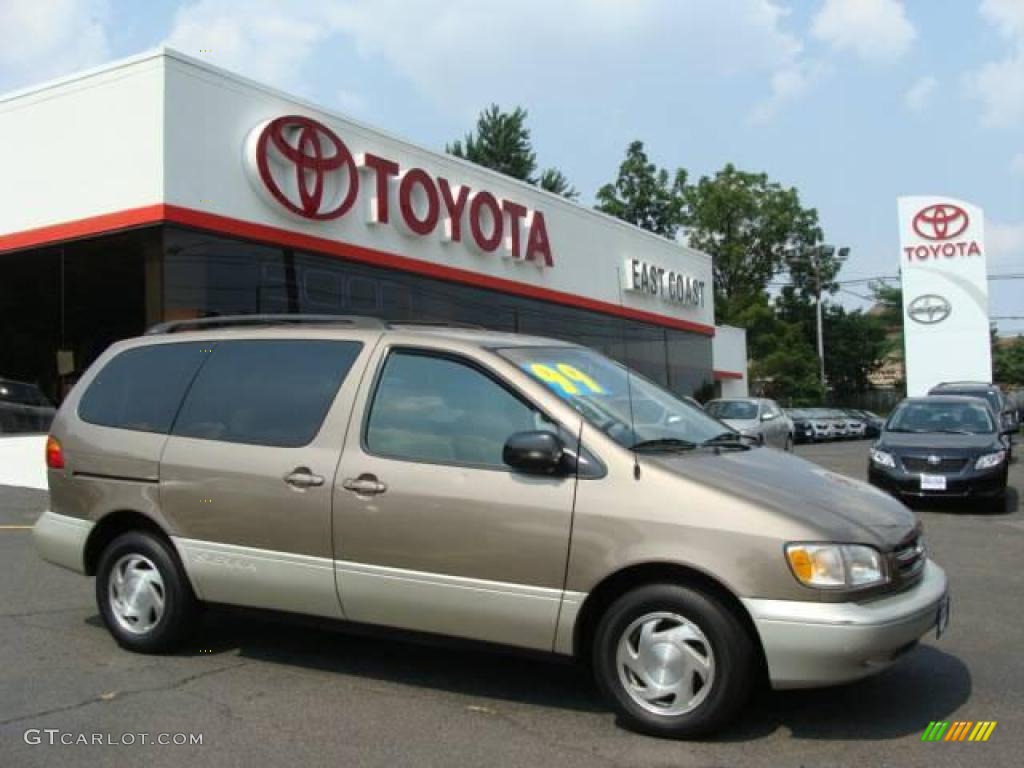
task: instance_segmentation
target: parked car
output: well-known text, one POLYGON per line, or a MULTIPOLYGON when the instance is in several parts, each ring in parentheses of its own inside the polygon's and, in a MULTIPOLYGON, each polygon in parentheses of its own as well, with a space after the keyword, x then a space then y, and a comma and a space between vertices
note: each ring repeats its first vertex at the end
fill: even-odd
POLYGON ((766 445, 786 451, 791 451, 794 443, 794 428, 792 422, 775 401, 763 398, 739 398, 735 399, 718 399, 709 401, 704 408, 707 413, 725 423, 742 434, 760 441, 766 445))
POLYGON ((815 441, 824 441, 836 438, 834 421, 830 415, 829 409, 821 408, 812 408, 805 411, 811 417, 815 441))
POLYGON ((947 382, 941 383, 929 390, 929 395, 948 395, 977 397, 985 400, 992 410, 1003 434, 1003 438, 1007 447, 1008 455, 1012 460, 1013 436, 1019 430, 1019 422, 1017 413, 1004 396, 999 386, 994 384, 982 382, 968 382, 947 382))
POLYGON ((793 426, 794 443, 804 443, 816 441, 813 418, 810 412, 804 409, 786 409, 785 411, 793 426))
POLYGON ((864 422, 865 428, 865 432, 864 436, 868 438, 875 438, 879 436, 884 425, 885 420, 873 412, 861 409, 853 409, 852 413, 856 414, 864 422))
POLYGON ((862 439, 866 436, 867 426, 863 417, 850 409, 839 409, 837 413, 846 419, 847 437, 854 439, 862 439))
POLYGON ((36 384, 0 378, 0 434, 35 433, 44 433, 48 431, 56 410, 36 384))
POLYGON ((890 416, 879 439, 870 449, 869 482, 902 498, 934 497, 978 500, 993 510, 1004 510, 1008 475, 1008 454, 1000 433, 1000 427, 988 406, 977 398, 946 395, 904 399, 890 416))
POLYGON ((826 416, 831 423, 832 431, 832 435, 834 439, 845 439, 849 436, 849 432, 847 423, 848 417, 842 412, 837 409, 824 409, 826 416))
POLYGON ((734 718, 761 673, 778 689, 843 683, 873 674, 910 652, 924 633, 945 628, 949 614, 946 575, 927 557, 920 524, 908 509, 862 483, 746 441, 719 421, 595 351, 561 341, 479 330, 387 324, 368 318, 253 317, 173 322, 107 348, 58 409, 46 447, 51 508, 36 523, 33 539, 43 559, 94 577, 100 617, 121 647, 143 653, 165 652, 181 644, 194 627, 201 602, 238 604, 499 643, 574 657, 590 665, 599 687, 625 723, 651 734, 695 738, 734 718))

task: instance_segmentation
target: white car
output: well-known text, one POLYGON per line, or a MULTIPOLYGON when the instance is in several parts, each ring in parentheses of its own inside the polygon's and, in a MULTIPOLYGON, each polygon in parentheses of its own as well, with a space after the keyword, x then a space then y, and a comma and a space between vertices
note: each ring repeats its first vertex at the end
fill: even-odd
POLYGON ((718 399, 708 402, 704 408, 707 413, 723 422, 740 433, 758 440, 766 445, 786 451, 791 451, 794 443, 794 424, 774 400, 762 398, 737 398, 735 399, 718 399))

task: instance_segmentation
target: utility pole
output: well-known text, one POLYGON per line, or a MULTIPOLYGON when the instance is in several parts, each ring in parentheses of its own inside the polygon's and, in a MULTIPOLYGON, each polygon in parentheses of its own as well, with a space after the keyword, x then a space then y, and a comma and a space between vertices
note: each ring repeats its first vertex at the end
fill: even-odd
MULTIPOLYGON (((827 382, 825 370, 825 363, 823 327, 821 260, 826 255, 831 256, 837 252, 836 246, 822 245, 810 250, 810 255, 815 281, 817 340, 817 351, 819 359, 819 375, 823 390, 827 390, 827 382)), ((842 247, 837 250, 839 262, 845 261, 850 251, 850 247, 842 247)))

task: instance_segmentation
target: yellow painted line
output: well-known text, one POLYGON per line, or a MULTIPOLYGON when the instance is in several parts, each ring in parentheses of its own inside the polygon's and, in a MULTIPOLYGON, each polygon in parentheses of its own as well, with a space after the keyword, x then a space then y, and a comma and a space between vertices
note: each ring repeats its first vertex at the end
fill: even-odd
POLYGON ((31 525, 0 525, 0 530, 29 530, 34 527, 31 525))

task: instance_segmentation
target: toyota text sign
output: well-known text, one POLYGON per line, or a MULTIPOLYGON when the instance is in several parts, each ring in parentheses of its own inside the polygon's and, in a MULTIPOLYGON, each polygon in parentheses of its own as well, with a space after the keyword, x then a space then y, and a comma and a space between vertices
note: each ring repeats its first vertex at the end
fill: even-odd
POLYGON ((966 380, 991 381, 991 366, 983 211, 975 206, 954 199, 931 197, 903 197, 898 199, 907 391, 909 396, 921 396, 940 381, 966 380))

